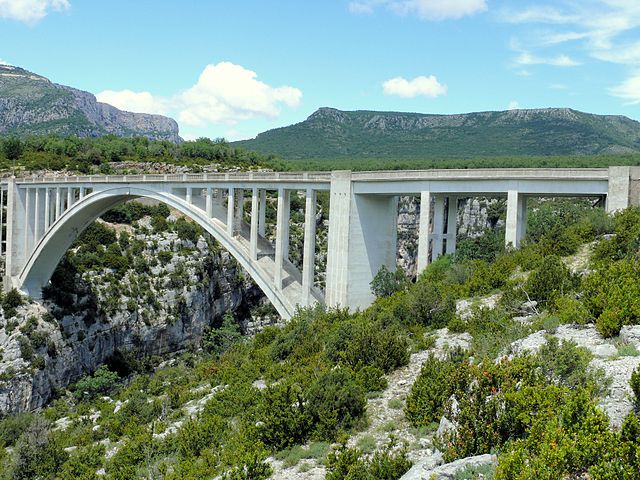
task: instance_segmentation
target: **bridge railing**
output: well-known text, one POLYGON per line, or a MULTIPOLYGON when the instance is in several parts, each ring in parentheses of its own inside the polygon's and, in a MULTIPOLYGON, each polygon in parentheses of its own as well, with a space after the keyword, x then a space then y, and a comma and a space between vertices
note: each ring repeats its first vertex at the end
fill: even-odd
MULTIPOLYGON (((238 181, 292 181, 329 182, 331 178, 331 172, 229 172, 231 173, 169 174, 145 174, 123 175, 100 175, 68 176, 46 175, 42 176, 20 177, 16 178, 16 183, 29 183, 33 184, 48 183, 128 183, 151 182, 202 182, 215 181, 219 182, 238 181)), ((1 183, 7 183, 5 178, 1 183)))

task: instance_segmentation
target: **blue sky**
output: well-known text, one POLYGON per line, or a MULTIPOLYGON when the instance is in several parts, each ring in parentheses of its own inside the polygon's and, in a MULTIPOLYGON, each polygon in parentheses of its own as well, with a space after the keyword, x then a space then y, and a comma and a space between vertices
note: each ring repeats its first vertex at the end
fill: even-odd
POLYGON ((39 73, 57 82, 93 92, 101 99, 127 110, 167 114, 178 120, 184 138, 203 136, 237 139, 252 137, 261 131, 301 121, 322 105, 349 110, 357 109, 449 113, 517 108, 568 107, 600 114, 622 114, 640 120, 640 0, 556 0, 552 1, 446 0, 154 0, 0 0, 0 60, 39 73))

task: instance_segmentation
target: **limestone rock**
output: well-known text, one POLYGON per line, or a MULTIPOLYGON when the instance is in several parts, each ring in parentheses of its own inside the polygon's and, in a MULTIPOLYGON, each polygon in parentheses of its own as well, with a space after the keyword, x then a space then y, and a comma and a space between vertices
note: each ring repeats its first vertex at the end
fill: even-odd
POLYGON ((485 454, 472 457, 463 458, 447 464, 435 466, 429 461, 422 462, 415 465, 406 473, 402 476, 400 480, 451 480, 455 478, 457 473, 467 468, 473 467, 477 468, 489 465, 497 465, 497 458, 495 455, 485 454))

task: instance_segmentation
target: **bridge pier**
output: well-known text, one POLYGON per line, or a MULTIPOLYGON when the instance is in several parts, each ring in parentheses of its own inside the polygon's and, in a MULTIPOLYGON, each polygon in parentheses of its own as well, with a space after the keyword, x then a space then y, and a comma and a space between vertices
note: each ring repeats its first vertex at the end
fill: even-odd
POLYGON ((509 190, 507 196, 507 211, 505 227, 505 246, 518 249, 522 240, 526 232, 526 197, 517 190, 509 190))
POLYGON ((348 307, 352 309, 363 309, 370 305, 374 298, 371 290, 370 283, 383 265, 392 271, 396 269, 398 196, 394 195, 377 195, 355 194, 352 189, 351 172, 332 172, 331 184, 329 237, 327 271, 326 304, 332 307, 348 307))

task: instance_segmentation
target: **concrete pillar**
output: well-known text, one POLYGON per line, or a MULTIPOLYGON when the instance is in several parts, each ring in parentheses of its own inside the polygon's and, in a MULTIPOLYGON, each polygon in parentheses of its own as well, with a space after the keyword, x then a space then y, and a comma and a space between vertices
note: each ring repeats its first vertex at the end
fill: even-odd
POLYGON ((265 188, 260 190, 259 204, 258 227, 258 234, 264 238, 266 231, 266 192, 265 188))
POLYGON ((251 260, 257 260, 257 243, 258 239, 259 201, 259 191, 255 186, 252 191, 251 213, 250 236, 250 256, 251 260))
POLYGON ((84 198, 85 194, 85 187, 83 186, 81 186, 79 190, 79 199, 82 200, 84 198))
POLYGON ((434 213, 432 237, 432 261, 437 260, 443 253, 444 223, 445 205, 444 201, 445 197, 441 194, 435 195, 434 213))
POLYGON ((331 186, 326 298, 327 305, 332 307, 343 306, 353 310, 367 308, 374 299, 370 286, 370 283, 383 265, 390 270, 395 270, 397 249, 398 196, 388 195, 366 195, 353 193, 351 181, 351 172, 347 171, 332 172, 331 186))
POLYGON ((315 265, 316 229, 316 192, 312 189, 307 189, 306 193, 305 212, 304 244, 303 251, 302 286, 303 290, 302 301, 303 305, 308 306, 312 304, 313 298, 311 294, 311 289, 314 283, 315 265))
POLYGON ((187 203, 191 205, 192 203, 192 199, 193 191, 192 187, 187 187, 186 190, 186 194, 185 199, 187 203))
POLYGON ((21 193, 16 184, 15 177, 8 179, 7 198, 7 232, 6 255, 5 290, 11 289, 13 285, 11 278, 18 275, 24 263, 26 255, 25 249, 24 234, 26 227, 24 188, 21 193))
POLYGON ((418 275, 426 268, 429 262, 429 250, 431 239, 430 227, 431 219, 431 193, 428 191, 421 192, 420 207, 419 230, 418 247, 417 270, 418 275))
POLYGON ((289 202, 289 191, 281 187, 278 192, 277 217, 275 251, 275 269, 274 278, 275 288, 279 290, 282 289, 283 273, 284 259, 288 257, 288 250, 284 247, 288 247, 288 241, 285 241, 289 234, 289 225, 288 210, 286 206, 289 202))
POLYGON ((235 200, 234 225, 234 233, 239 233, 242 231, 242 227, 244 214, 244 189, 236 189, 235 200))
POLYGON ((51 220, 51 214, 50 210, 51 202, 51 192, 50 188, 46 187, 45 188, 44 219, 44 232, 46 233, 50 226, 51 220))
POLYGON ((622 167, 609 167, 609 171, 608 192, 606 200, 606 210, 611 213, 624 209, 631 205, 636 206, 640 206, 640 167, 634 167, 624 166, 622 167))
POLYGON ((61 191, 60 187, 56 187, 55 200, 55 216, 54 220, 56 220, 60 217, 61 213, 61 191))
POLYGON ((40 214, 41 216, 40 207, 40 194, 39 196, 40 189, 36 187, 35 192, 34 218, 34 235, 33 233, 34 241, 34 246, 37 245, 40 236, 39 232, 40 228, 40 214))
POLYGON ((451 254, 455 253, 456 247, 457 224, 457 220, 458 198, 454 196, 448 196, 447 219, 447 226, 446 249, 446 254, 451 254))
POLYGON ((72 189, 71 187, 67 187, 67 203, 65 211, 67 211, 72 205, 72 189))
POLYGON ((210 218, 213 216, 213 200, 212 195, 213 195, 211 187, 207 187, 206 192, 206 199, 205 201, 207 217, 210 218))
POLYGON ((31 208, 31 188, 25 188, 25 217, 24 240, 24 248, 27 253, 30 248, 31 225, 32 213, 30 212, 31 208))
POLYGON ((227 232, 229 236, 234 236, 234 217, 235 195, 235 188, 229 188, 228 191, 227 203, 228 201, 227 210, 227 232))
POLYGON ((286 224, 284 225, 282 241, 283 241, 283 248, 282 248, 285 261, 289 259, 289 255, 290 233, 290 208, 291 204, 290 200, 291 196, 291 190, 285 190, 284 213, 284 217, 286 220, 286 224))
POLYGON ((508 247, 519 248, 526 227, 522 225, 526 220, 526 202, 525 197, 516 190, 509 190, 507 198, 507 210, 505 238, 505 245, 508 247))

